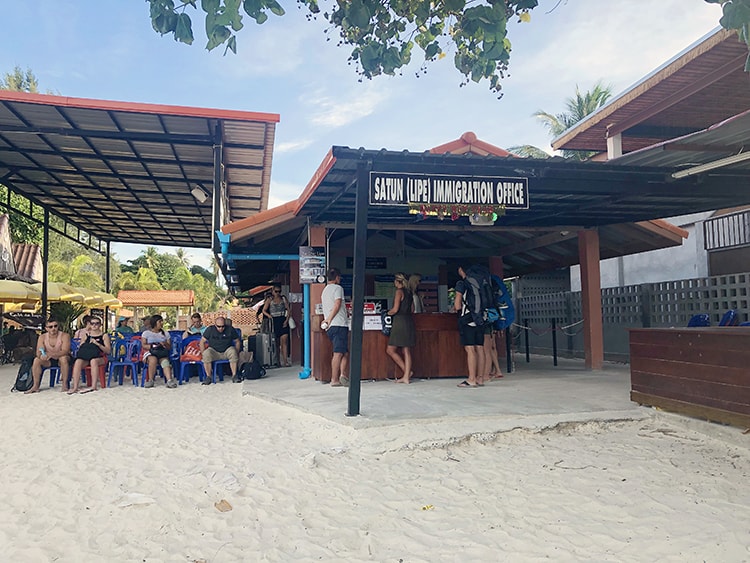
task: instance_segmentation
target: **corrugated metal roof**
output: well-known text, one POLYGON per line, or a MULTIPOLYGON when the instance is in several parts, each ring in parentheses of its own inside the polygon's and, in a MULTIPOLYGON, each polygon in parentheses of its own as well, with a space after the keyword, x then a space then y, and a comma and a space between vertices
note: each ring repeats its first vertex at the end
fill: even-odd
POLYGON ((279 116, 274 114, 94 100, 0 91, 0 179, 6 185, 101 240, 134 243, 209 248, 212 241, 212 193, 214 181, 214 146, 221 147, 223 223, 246 218, 266 208, 267 204, 275 129, 279 116), (199 202, 190 193, 195 186, 203 189, 210 196, 204 203, 199 202))
POLYGON ((701 130, 750 108, 750 75, 743 70, 747 54, 747 45, 739 41, 735 32, 718 28, 698 41, 610 101, 604 106, 553 140, 552 146, 556 149, 587 150, 605 152, 607 148, 607 137, 622 133, 622 146, 625 153, 701 130))

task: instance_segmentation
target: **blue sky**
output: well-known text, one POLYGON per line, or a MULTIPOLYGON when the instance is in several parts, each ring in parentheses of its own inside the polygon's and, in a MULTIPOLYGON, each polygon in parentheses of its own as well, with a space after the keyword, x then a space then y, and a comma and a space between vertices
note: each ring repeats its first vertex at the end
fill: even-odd
MULTIPOLYGON (((270 207, 296 198, 332 145, 421 151, 455 139, 467 131, 474 131, 481 140, 503 147, 528 143, 549 149, 549 136, 530 114, 541 109, 554 114, 563 110, 564 99, 572 95, 577 84, 584 91, 601 79, 619 93, 717 26, 721 8, 699 0, 608 0, 541 0, 529 24, 511 24, 509 34, 513 48, 509 78, 504 79, 503 96, 500 100, 483 84, 460 87, 461 77, 452 65, 452 54, 428 68, 426 76, 414 77, 419 65, 415 63, 400 76, 361 81, 347 61, 349 51, 325 40, 323 21, 307 22, 295 2, 281 2, 288 14, 259 26, 247 17, 238 38, 238 55, 222 56, 223 49, 205 52, 202 22, 193 20, 196 42, 189 47, 152 32, 146 1, 130 0, 36 0, 32 2, 6 2, 2 9, 4 27, 0 36, 0 73, 10 72, 15 65, 31 69, 40 80, 40 89, 77 97, 280 113, 273 161, 270 207)), ((141 246, 112 245, 122 261, 138 256, 141 246)), ((194 263, 207 266, 207 252, 190 250, 194 263)))

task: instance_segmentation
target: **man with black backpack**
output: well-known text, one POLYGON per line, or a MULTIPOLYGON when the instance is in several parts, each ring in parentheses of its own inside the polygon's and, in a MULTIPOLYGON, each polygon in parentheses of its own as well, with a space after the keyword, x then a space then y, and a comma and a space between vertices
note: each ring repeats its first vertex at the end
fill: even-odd
POLYGON ((479 379, 485 371, 484 337, 485 327, 481 312, 481 301, 480 289, 481 283, 467 276, 467 272, 472 270, 459 265, 458 272, 461 279, 457 282, 455 289, 455 297, 453 310, 459 314, 458 320, 460 340, 467 356, 468 372, 468 379, 458 384, 458 388, 475 388, 483 384, 479 379), (476 311, 480 311, 478 315, 476 311))

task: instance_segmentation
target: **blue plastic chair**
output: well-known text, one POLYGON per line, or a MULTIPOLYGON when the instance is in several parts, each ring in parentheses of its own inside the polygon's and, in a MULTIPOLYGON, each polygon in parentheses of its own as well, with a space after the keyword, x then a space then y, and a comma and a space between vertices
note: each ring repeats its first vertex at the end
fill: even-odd
POLYGON ((49 372, 50 377, 49 382, 49 387, 52 388, 54 387, 56 382, 60 381, 60 367, 46 367, 42 369, 41 380, 43 380, 45 373, 49 372))
POLYGON ((180 369, 180 360, 182 341, 182 333, 179 331, 169 331, 170 334, 171 348, 169 359, 172 366, 173 373, 176 377, 180 369), (176 333, 178 334, 171 334, 176 333))
POLYGON ((721 327, 730 326, 736 326, 739 320, 736 310, 729 310, 724 313, 721 319, 718 326, 723 326, 721 327))
POLYGON ((180 385, 189 381, 190 373, 193 368, 197 369, 200 382, 204 381, 207 376, 201 359, 189 359, 185 357, 186 350, 190 344, 200 340, 201 336, 199 335, 192 335, 182 340, 180 350, 180 367, 178 381, 180 385))
POLYGON ((217 360, 212 363, 212 373, 211 377, 212 379, 212 383, 216 383, 217 374, 219 376, 219 380, 223 382, 224 380, 224 371, 223 366, 229 366, 229 360, 221 359, 222 360, 217 360))
POLYGON ((710 318, 708 314, 696 314, 691 317, 686 327, 705 327, 710 326, 710 318))
POLYGON ((115 357, 111 358, 109 363, 108 386, 111 386, 111 379, 117 368, 120 368, 118 379, 120 385, 124 385, 124 378, 126 370, 130 369, 131 373, 131 378, 134 385, 138 386, 138 373, 140 365, 141 339, 134 339, 126 341, 118 339, 113 347, 113 351, 118 350, 120 345, 123 344, 125 349, 123 356, 119 358, 115 357))

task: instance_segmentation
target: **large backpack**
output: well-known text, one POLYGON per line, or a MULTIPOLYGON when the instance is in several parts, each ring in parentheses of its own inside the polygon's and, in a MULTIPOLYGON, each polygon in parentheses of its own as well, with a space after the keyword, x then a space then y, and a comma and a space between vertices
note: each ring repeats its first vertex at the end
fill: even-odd
POLYGON ((33 384, 32 368, 34 357, 26 357, 21 362, 16 380, 11 390, 14 391, 25 392, 32 388, 33 384))
POLYGON ((495 303, 500 315, 498 319, 493 324, 494 330, 503 330, 511 326, 515 319, 515 312, 512 298, 508 292, 504 282, 500 277, 493 274, 491 280, 495 303))
POLYGON ((243 363, 240 368, 238 380, 254 380, 262 378, 266 375, 266 371, 257 359, 253 359, 252 361, 243 363))
POLYGON ((474 323, 478 326, 482 326, 497 321, 500 317, 497 307, 491 279, 489 271, 486 267, 479 265, 473 265, 465 271, 466 291, 464 295, 464 303, 474 323))

